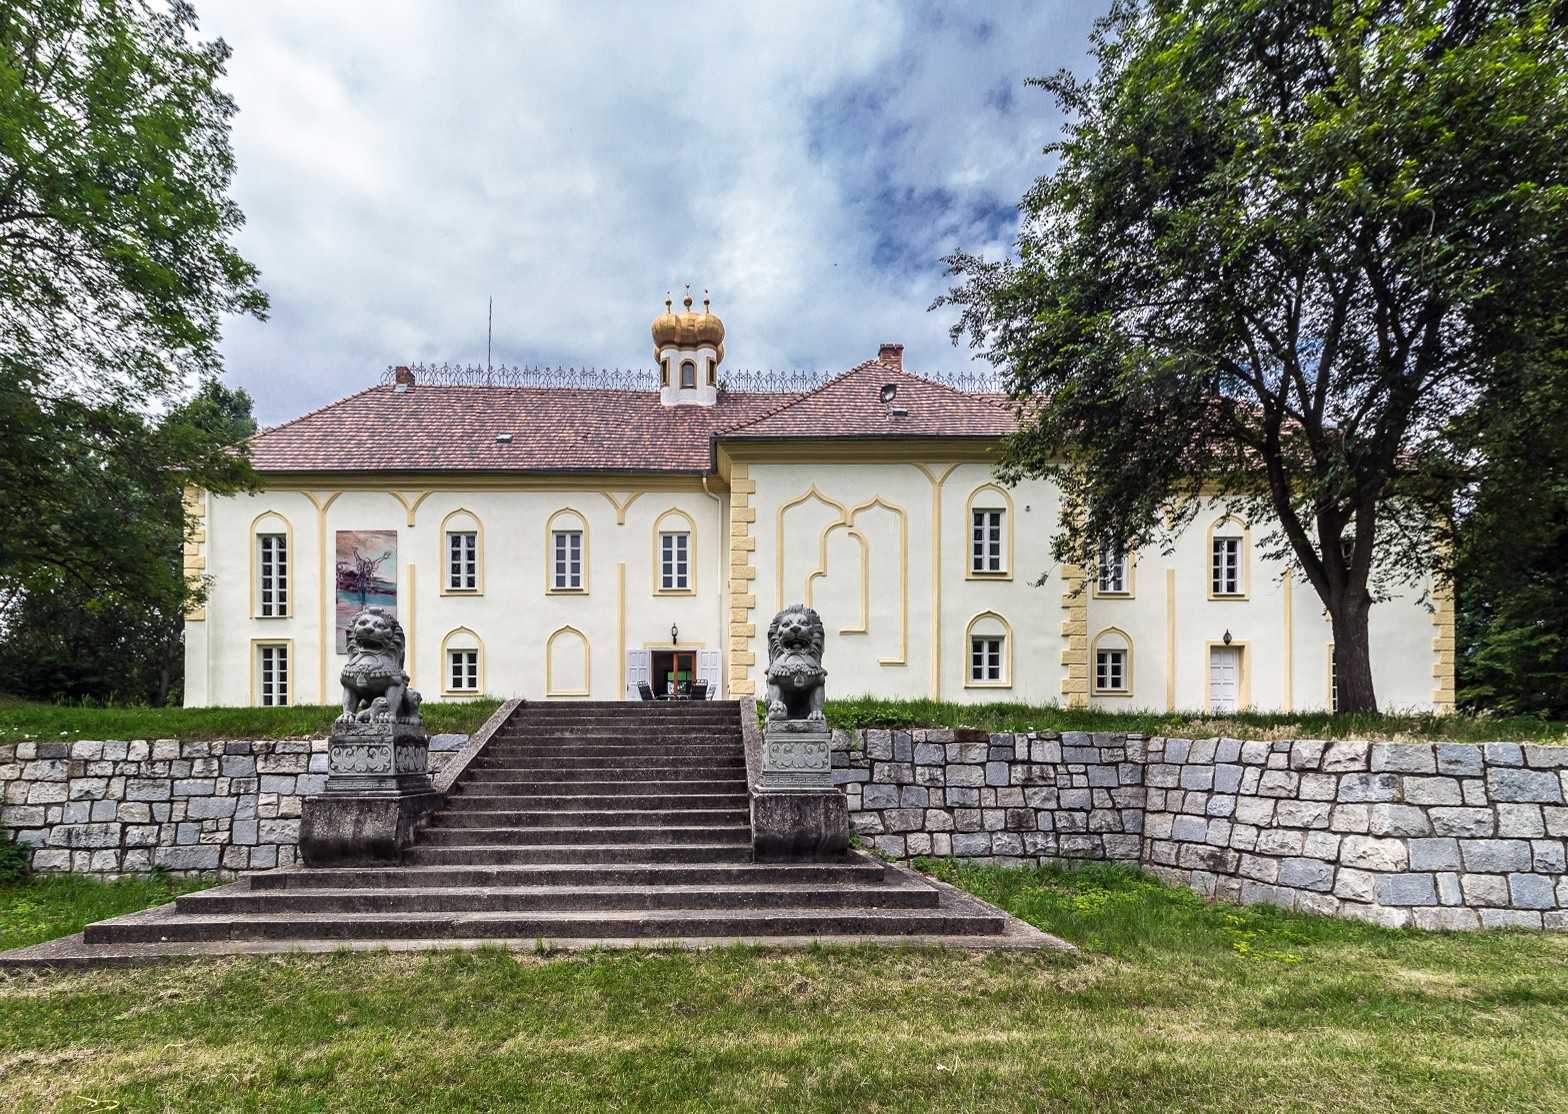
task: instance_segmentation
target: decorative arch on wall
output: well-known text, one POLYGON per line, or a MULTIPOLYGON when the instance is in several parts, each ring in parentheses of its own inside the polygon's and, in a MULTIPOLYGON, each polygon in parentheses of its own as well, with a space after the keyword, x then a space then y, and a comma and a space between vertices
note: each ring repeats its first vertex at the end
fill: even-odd
POLYGON ((569 506, 558 509, 549 516, 545 525, 544 539, 545 547, 544 573, 546 594, 588 595, 590 587, 590 544, 588 516, 569 506), (582 582, 580 588, 558 588, 554 586, 554 558, 553 535, 560 523, 562 529, 570 529, 573 524, 582 534, 582 582))
POLYGON ((259 514, 252 520, 247 537, 249 556, 249 592, 251 617, 259 619, 291 619, 295 614, 293 605, 297 567, 292 524, 288 517, 278 511, 268 510, 259 514), (261 614, 258 566, 259 535, 278 533, 284 534, 284 560, 287 582, 284 604, 279 614, 265 616, 261 614), (274 525, 281 529, 268 528, 274 525))
POLYGON ((1006 618, 997 612, 988 610, 979 613, 970 618, 963 630, 962 658, 966 688, 1010 688, 1012 684, 1012 670, 1014 647, 1014 636, 1012 627, 1006 618), (1002 637, 1001 680, 974 680, 971 661, 972 638, 976 636, 998 636, 1002 637))
POLYGON ((777 610, 781 610, 787 605, 784 595, 784 528, 786 512, 813 499, 838 512, 840 522, 844 520, 848 513, 845 504, 823 494, 814 483, 800 495, 780 505, 776 513, 775 532, 775 572, 776 576, 777 610))
POLYGON ((879 664, 886 666, 902 666, 907 664, 909 550, 908 529, 908 515, 905 509, 877 495, 852 508, 847 519, 852 527, 861 513, 877 508, 888 511, 897 517, 899 526, 899 558, 898 562, 899 580, 899 649, 896 657, 879 659, 879 664))
POLYGON ((1250 524, 1236 514, 1227 512, 1212 521, 1207 528, 1204 549, 1204 575, 1207 599, 1221 601, 1250 599, 1251 551, 1250 524), (1213 542, 1216 537, 1238 537, 1242 540, 1239 549, 1239 594, 1215 594, 1213 580, 1213 542))
POLYGON ((591 652, 588 637, 579 629, 570 625, 565 625, 553 631, 546 641, 546 697, 588 697, 591 691, 591 652), (558 687, 555 667, 556 641, 564 637, 569 641, 575 639, 581 647, 581 687, 558 687))
POLYGON ((1093 696, 1128 697, 1133 696, 1133 673, 1134 651, 1132 638, 1124 629, 1110 625, 1096 633, 1091 641, 1088 665, 1090 676, 1090 691, 1093 696), (1120 649, 1125 651, 1123 674, 1124 685, 1120 688, 1103 688, 1099 685, 1097 663, 1098 650, 1103 649, 1120 649))
POLYGON ((653 523, 651 533, 651 588, 654 595, 669 596, 692 596, 697 594, 698 546, 698 530, 694 518, 685 510, 675 507, 671 507, 658 514, 653 523), (662 560, 660 542, 660 535, 664 532, 686 532, 688 536, 688 586, 683 589, 665 589, 661 587, 662 560), (665 521, 678 519, 684 523, 683 527, 665 527, 665 521))
POLYGON ((466 626, 460 626, 447 632, 441 640, 439 662, 442 695, 468 697, 480 695, 486 691, 485 669, 486 665, 486 654, 483 640, 473 629, 466 626), (452 689, 450 663, 448 659, 448 651, 462 649, 472 649, 477 651, 477 689, 452 689))
POLYGON ((837 530, 843 529, 859 545, 860 561, 859 596, 860 600, 858 626, 840 627, 839 634, 864 634, 868 632, 869 614, 869 544, 863 533, 844 520, 826 525, 819 536, 819 558, 818 567, 807 575, 804 586, 804 601, 807 607, 813 607, 813 589, 815 581, 827 574, 828 558, 827 552, 830 535, 837 530))
POLYGON ((966 499, 963 522, 965 531, 963 551, 965 558, 965 579, 977 581, 1004 581, 1013 580, 1015 520, 1014 505, 1009 491, 993 482, 985 482, 973 489, 966 499), (972 548, 973 514, 974 509, 1000 509, 1004 511, 1003 520, 1003 569, 996 573, 975 571, 972 548), (982 498, 988 492, 990 497, 982 498))
POLYGON ((485 571, 485 539, 483 522, 476 513, 463 506, 448 513, 441 522, 437 535, 439 549, 437 566, 440 570, 439 595, 468 596, 484 595, 485 571), (458 531, 476 533, 475 546, 476 586, 472 589, 450 587, 450 547, 447 533, 458 531))

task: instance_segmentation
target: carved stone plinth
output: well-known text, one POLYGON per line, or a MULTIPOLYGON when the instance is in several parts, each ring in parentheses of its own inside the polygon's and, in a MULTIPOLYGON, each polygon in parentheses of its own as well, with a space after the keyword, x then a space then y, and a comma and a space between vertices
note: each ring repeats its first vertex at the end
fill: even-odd
POLYGON ((769 720, 764 729, 761 770, 758 782, 759 789, 833 789, 831 732, 825 722, 818 720, 769 720))
POLYGON ((301 855, 308 866, 364 865, 397 863, 413 840, 418 822, 445 799, 433 787, 428 771, 428 739, 419 722, 340 722, 335 724, 329 745, 329 771, 324 793, 303 801, 300 842, 301 855))

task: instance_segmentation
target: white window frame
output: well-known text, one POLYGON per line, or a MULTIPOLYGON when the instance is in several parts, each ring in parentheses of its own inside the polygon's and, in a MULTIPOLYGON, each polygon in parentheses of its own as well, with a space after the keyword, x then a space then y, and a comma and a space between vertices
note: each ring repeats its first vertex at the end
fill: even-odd
POLYGON ((1217 534, 1211 539, 1210 556, 1210 594, 1215 598, 1239 597, 1244 595, 1244 537, 1232 534, 1217 534))
POLYGON ((1004 550, 1006 523, 1004 508, 992 507, 972 507, 971 511, 970 530, 970 572, 977 576, 999 576, 1007 572, 1004 562, 1004 550))
POLYGON ((291 685, 291 645, 286 642, 259 642, 255 644, 253 668, 256 678, 256 704, 263 707, 288 706, 292 698, 291 685))
POLYGON ((1006 654, 1006 635, 997 633, 984 634, 971 634, 969 644, 968 676, 972 684, 999 685, 1005 682, 1006 654))
POLYGON ((684 389, 695 389, 698 385, 699 373, 696 362, 688 359, 681 362, 679 369, 679 388, 684 389), (688 368, 690 372, 690 380, 688 383, 688 368))
POLYGON ((551 537, 551 583, 555 592, 579 592, 584 589, 585 581, 584 555, 585 547, 585 532, 581 529, 554 528, 551 537))
POLYGON ((1130 595, 1129 578, 1129 563, 1126 551, 1106 542, 1100 545, 1097 584, 1097 593, 1101 595, 1130 595))
POLYGON ((255 536, 257 571, 257 588, 256 615, 261 618, 287 618, 290 613, 290 577, 288 536, 286 532, 258 532, 255 536))
POLYGON ((688 592, 691 588, 691 533, 686 530, 661 530, 659 534, 660 567, 659 572, 659 591, 664 592, 688 592))
POLYGON ((477 592, 479 588, 479 551, 478 534, 476 530, 450 530, 446 532, 446 582, 448 592, 477 592))
POLYGON ((480 650, 476 647, 454 647, 446 650, 446 691, 450 693, 478 693, 480 689, 479 676, 480 650))
POLYGON ((1095 691, 1101 693, 1123 693, 1128 691, 1128 651, 1123 647, 1102 647, 1095 650, 1095 691))

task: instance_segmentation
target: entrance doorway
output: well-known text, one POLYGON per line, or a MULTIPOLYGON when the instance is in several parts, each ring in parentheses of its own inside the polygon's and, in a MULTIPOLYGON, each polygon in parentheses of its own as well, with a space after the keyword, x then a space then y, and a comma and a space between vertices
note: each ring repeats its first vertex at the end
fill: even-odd
POLYGON ((692 696, 695 684, 706 684, 705 699, 717 699, 720 695, 721 656, 719 651, 687 646, 666 644, 627 650, 625 666, 625 699, 634 701, 640 699, 640 686, 646 684, 656 699, 683 698, 692 696))
POLYGON ((1242 648, 1237 646, 1217 646, 1210 647, 1208 707, 1211 712, 1234 712, 1239 709, 1242 686, 1242 648))
POLYGON ((655 697, 659 699, 684 698, 689 696, 696 676, 696 655, 694 651, 671 650, 667 651, 652 651, 652 685, 655 697))

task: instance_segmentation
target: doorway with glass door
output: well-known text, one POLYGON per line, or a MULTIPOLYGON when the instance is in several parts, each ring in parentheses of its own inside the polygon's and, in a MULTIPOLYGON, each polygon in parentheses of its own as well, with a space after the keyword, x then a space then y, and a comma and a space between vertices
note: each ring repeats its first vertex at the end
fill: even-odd
POLYGON ((676 645, 665 645, 627 651, 625 667, 625 699, 630 700, 648 699, 667 700, 714 699, 718 697, 720 658, 719 651, 676 645))

